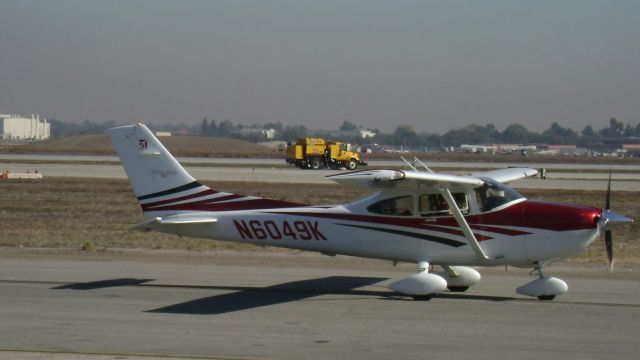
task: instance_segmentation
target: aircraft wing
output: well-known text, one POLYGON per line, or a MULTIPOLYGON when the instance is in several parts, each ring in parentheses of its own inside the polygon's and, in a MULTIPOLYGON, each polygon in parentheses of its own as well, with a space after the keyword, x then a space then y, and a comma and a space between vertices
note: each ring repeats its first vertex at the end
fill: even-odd
POLYGON ((194 215, 186 214, 179 214, 163 218, 161 217, 155 217, 134 226, 131 228, 134 230, 146 232, 147 231, 158 230, 165 226, 173 226, 187 224, 209 224, 218 222, 216 218, 204 217, 199 214, 194 215))
POLYGON ((386 189, 401 188, 418 188, 422 189, 435 188, 462 189, 479 187, 483 184, 482 180, 474 177, 422 172, 394 170, 365 170, 326 176, 326 178, 348 186, 359 187, 368 187, 382 190, 386 189))
POLYGON ((522 179, 528 177, 535 176, 539 173, 536 169, 530 168, 508 168, 482 172, 473 173, 471 176, 476 177, 483 177, 490 178, 502 183, 508 183, 513 181, 522 179))

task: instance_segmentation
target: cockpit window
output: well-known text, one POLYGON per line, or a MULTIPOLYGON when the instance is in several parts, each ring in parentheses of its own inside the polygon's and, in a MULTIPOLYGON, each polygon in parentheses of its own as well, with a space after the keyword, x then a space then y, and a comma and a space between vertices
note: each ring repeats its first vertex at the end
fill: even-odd
POLYGON ((368 211, 373 213, 385 215, 400 216, 413 216, 413 200, 412 196, 402 196, 383 200, 371 205, 367 209, 368 211))
MULTIPOLYGON (((419 207, 421 216, 436 216, 451 215, 452 213, 449 208, 449 207, 444 198, 441 194, 425 194, 420 196, 419 201, 419 207)), ((455 193, 452 194, 457 205, 463 214, 468 214, 469 208, 466 193, 455 193)))
POLYGON ((512 201, 524 198, 521 194, 509 187, 492 179, 486 178, 482 178, 484 184, 475 190, 476 194, 476 198, 481 212, 484 212, 492 210, 502 205, 512 202, 512 201))

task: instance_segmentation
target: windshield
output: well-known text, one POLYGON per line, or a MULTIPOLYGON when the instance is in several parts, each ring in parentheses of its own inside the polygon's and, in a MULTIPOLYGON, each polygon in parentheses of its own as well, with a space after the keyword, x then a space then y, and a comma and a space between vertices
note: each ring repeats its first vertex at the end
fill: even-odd
POLYGON ((478 204, 481 212, 484 212, 492 210, 502 205, 512 202, 512 201, 524 198, 524 196, 511 188, 490 178, 482 178, 484 184, 475 190, 478 204))

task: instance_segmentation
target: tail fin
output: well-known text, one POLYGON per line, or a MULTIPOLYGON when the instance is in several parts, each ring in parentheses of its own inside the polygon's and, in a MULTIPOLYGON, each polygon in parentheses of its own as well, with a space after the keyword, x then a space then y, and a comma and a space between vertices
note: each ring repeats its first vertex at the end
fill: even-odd
POLYGON ((171 192, 177 189, 185 190, 191 188, 201 186, 193 177, 192 178, 144 124, 111 128, 107 132, 120 159, 135 193, 139 200, 150 198, 171 192))
POLYGON ((172 198, 176 200, 183 197, 212 192, 209 188, 196 181, 176 160, 144 124, 111 128, 107 132, 119 157, 139 202, 144 211, 150 210, 148 205, 160 202, 165 203, 167 199, 172 198))
POLYGON ((153 216, 161 212, 165 214, 183 211, 224 211, 293 206, 298 204, 262 199, 255 197, 238 195, 213 190, 195 180, 177 161, 144 124, 111 128, 107 132, 120 159, 140 205, 144 213, 153 216))

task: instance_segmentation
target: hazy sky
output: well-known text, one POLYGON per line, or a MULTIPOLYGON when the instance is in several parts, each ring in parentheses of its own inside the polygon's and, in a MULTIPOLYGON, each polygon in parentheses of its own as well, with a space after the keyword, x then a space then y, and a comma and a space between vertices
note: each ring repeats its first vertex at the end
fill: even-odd
POLYGON ((580 131, 587 123, 599 128, 606 126, 610 117, 633 124, 640 122, 640 1, 487 1, 390 1, 305 0, 279 1, 169 1, 147 0, 132 1, 0 0, 0 113, 40 114, 66 121, 103 121, 160 123, 171 122, 201 123, 203 117, 248 124, 280 121, 284 124, 303 124, 310 128, 337 128, 344 120, 390 132, 399 124, 411 124, 415 130, 441 133, 463 125, 493 123, 500 129, 514 122, 540 132, 555 121, 580 131))

